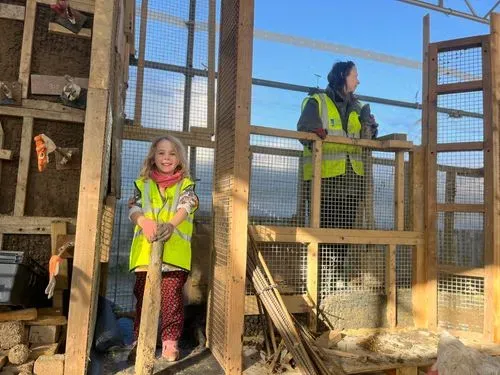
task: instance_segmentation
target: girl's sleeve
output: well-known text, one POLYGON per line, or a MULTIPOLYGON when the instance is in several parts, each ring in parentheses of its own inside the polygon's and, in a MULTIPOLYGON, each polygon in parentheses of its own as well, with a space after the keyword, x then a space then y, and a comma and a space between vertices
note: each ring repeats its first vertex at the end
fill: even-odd
POLYGON ((197 209, 199 205, 199 200, 197 196, 194 191, 194 186, 189 186, 181 193, 177 207, 177 210, 184 208, 188 214, 193 214, 197 209))
POLYGON ((142 199, 140 190, 136 187, 134 189, 134 196, 129 199, 128 204, 129 212, 128 214, 129 220, 132 220, 131 217, 134 213, 138 212, 142 212, 142 199))

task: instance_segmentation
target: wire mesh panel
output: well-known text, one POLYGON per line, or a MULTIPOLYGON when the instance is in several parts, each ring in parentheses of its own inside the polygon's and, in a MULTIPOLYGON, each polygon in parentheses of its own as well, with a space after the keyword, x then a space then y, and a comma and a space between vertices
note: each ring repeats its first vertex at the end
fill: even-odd
MULTIPOLYGON (((298 243, 282 243, 268 242, 270 243, 261 242, 258 246, 275 281, 281 294, 286 295, 306 294, 307 266, 307 245, 298 243)), ((254 292, 249 279, 247 283, 246 291, 247 295, 253 294, 254 292)))
POLYGON ((401 245, 396 247, 396 301, 397 305, 396 309, 397 313, 397 323, 399 327, 413 326, 412 293, 412 271, 413 253, 416 249, 412 246, 403 246, 401 245))
POLYGON ((439 85, 448 84, 478 80, 482 80, 482 50, 480 46, 471 48, 452 50, 451 51, 441 52, 438 55, 438 71, 437 84, 439 85))
POLYGON ((437 130, 437 143, 479 142, 483 141, 483 91, 475 91, 473 92, 468 92, 438 95, 437 108, 447 108, 446 112, 438 111, 437 120, 438 125, 437 130))
POLYGON ((441 212, 438 215, 438 264, 455 266, 476 268, 484 266, 484 222, 483 213, 441 212))
POLYGON ((386 246, 349 245, 339 244, 319 244, 319 303, 322 310, 336 328, 380 327, 386 325, 386 315, 384 311, 386 304, 385 281, 385 266, 386 246))
POLYGON ((443 328, 475 332, 482 332, 484 324, 484 305, 485 301, 484 294, 484 279, 477 277, 472 277, 452 275, 443 273, 439 273, 438 282, 438 325, 443 328))
POLYGON ((251 177, 249 211, 249 220, 251 224, 290 226, 303 226, 309 223, 310 199, 310 183, 303 181, 302 165, 301 161, 302 155, 302 146, 298 140, 252 135, 251 142, 252 159, 251 164, 251 177))

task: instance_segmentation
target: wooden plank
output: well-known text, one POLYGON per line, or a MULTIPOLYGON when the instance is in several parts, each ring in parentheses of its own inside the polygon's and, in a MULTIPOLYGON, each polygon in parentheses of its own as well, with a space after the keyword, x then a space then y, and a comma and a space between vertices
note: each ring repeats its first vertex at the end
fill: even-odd
POLYGON ((486 36, 481 34, 480 36, 476 36, 461 38, 434 43, 433 45, 437 52, 444 52, 456 50, 461 50, 469 48, 480 47, 483 41, 486 36))
POLYGON ((397 304, 396 291, 396 245, 389 245, 386 254, 386 284, 387 306, 386 315, 388 324, 390 328, 396 327, 397 323, 397 312, 396 308, 397 304))
POLYGON ((444 204, 437 204, 437 211, 442 212, 485 212, 485 208, 484 204, 466 204, 450 203, 446 203, 444 204))
POLYGON ((482 151, 484 148, 484 142, 465 142, 461 143, 443 143, 437 144, 437 151, 440 152, 450 152, 473 151, 482 151))
POLYGON ((380 141, 389 140, 394 140, 407 141, 407 134, 401 133, 390 133, 392 134, 387 134, 376 138, 376 140, 380 141))
POLYGON ((152 244, 151 258, 148 268, 142 306, 141 319, 138 338, 137 355, 135 363, 135 374, 140 375, 151 375, 153 371, 160 313, 161 303, 162 265, 163 243, 157 241, 152 244))
POLYGON ((437 85, 436 88, 436 93, 441 95, 446 94, 451 94, 468 92, 481 91, 483 88, 483 80, 475 80, 473 81, 462 82, 456 83, 437 85))
MULTIPOLYGON (((319 294, 318 284, 319 252, 319 246, 317 242, 312 242, 308 244, 307 261, 307 293, 313 305, 312 311, 310 311, 308 324, 311 331, 316 332, 318 327, 317 316, 317 310, 319 294)), ((323 143, 320 141, 314 141, 313 146, 312 162, 313 168, 311 186, 311 228, 320 228, 321 200, 321 173, 322 151, 323 143)))
POLYGON ((78 38, 87 39, 91 39, 92 37, 92 30, 87 28, 83 28, 77 33, 75 33, 68 29, 56 23, 52 22, 49 23, 49 27, 48 29, 49 33, 52 33, 65 36, 70 36, 78 38))
POLYGON ((25 7, 17 5, 7 4, 0 4, 0 18, 22 21, 23 21, 25 16, 25 7))
POLYGON ((424 243, 424 232, 400 231, 389 231, 369 230, 347 229, 313 228, 301 227, 285 227, 257 225, 250 227, 255 231, 256 237, 256 241, 263 242, 276 242, 321 243, 355 244, 392 245, 419 245, 424 243))
MULTIPOLYGON (((416 328, 427 328, 428 323, 428 319, 426 307, 426 271, 425 248, 425 243, 414 247, 412 259, 412 314, 416 328)), ((411 177, 410 175, 412 189, 411 210, 412 229, 417 232, 424 232, 424 203, 425 199, 424 194, 424 165, 425 155, 423 147, 419 147, 410 153, 411 177)))
POLYGON ((208 0, 209 7, 208 10, 208 64, 207 101, 207 127, 213 134, 215 127, 215 73, 216 65, 215 67, 216 37, 216 0, 208 0))
MULTIPOLYGON (((282 297, 287 308, 287 311, 292 314, 297 313, 307 313, 311 311, 311 307, 307 300, 305 296, 301 295, 283 295, 282 297)), ((245 315, 258 315, 259 311, 257 301, 257 297, 254 295, 245 295, 245 315)))
MULTIPOLYGON (((36 95, 58 95, 58 96, 62 93, 63 89, 67 82, 64 76, 53 76, 47 75, 31 74, 31 94, 36 95)), ((88 78, 82 78, 74 77, 73 80, 75 83, 83 88, 88 88, 88 78)))
POLYGON ((427 143, 424 144, 426 150, 425 169, 426 174, 425 178, 427 183, 425 187, 425 209, 426 247, 427 273, 426 277, 427 281, 427 296, 428 328, 434 331, 437 327, 437 242, 436 238, 437 234, 437 214, 436 209, 437 179, 437 157, 436 153, 437 135, 437 95, 436 91, 437 81, 437 48, 435 44, 430 44, 428 51, 428 60, 429 82, 427 99, 422 103, 425 107, 423 133, 427 143))
MULTIPOLYGON (((95 7, 95 1, 93 0, 71 0, 71 6, 73 9, 81 11, 87 13, 94 13, 95 7)), ((43 4, 49 5, 56 4, 56 0, 37 0, 38 3, 43 4)))
POLYGON ((103 209, 101 229, 100 236, 101 236, 100 243, 100 262, 105 263, 109 262, 109 257, 111 253, 112 241, 113 235, 115 214, 116 204, 116 197, 108 195, 103 209))
POLYGON ((470 268, 457 266, 443 265, 439 265, 438 267, 438 271, 444 273, 462 276, 475 277, 484 277, 485 275, 485 270, 482 268, 470 268))
POLYGON ((67 320, 65 316, 61 315, 60 316, 54 315, 38 315, 37 319, 28 321, 25 322, 26 325, 31 326, 58 326, 65 325, 67 324, 67 320))
MULTIPOLYGON (((361 146, 362 147, 377 150, 406 151, 410 150, 414 147, 413 143, 409 141, 391 140, 380 141, 376 140, 355 139, 337 136, 328 136, 322 141, 340 144, 361 146)), ((269 127, 251 125, 251 134, 263 135, 294 139, 317 141, 319 137, 313 133, 305 132, 300 132, 289 130, 277 129, 269 127)))
POLYGON ((37 319, 37 309, 35 308, 30 308, 26 309, 10 311, 0 312, 0 321, 24 321, 33 320, 37 319))
POLYGON ((76 223, 76 218, 48 217, 35 217, 0 215, 0 233, 7 234, 43 234, 50 235, 51 229, 51 223, 54 221, 65 221, 74 227, 76 223))
POLYGON ((28 98, 29 81, 31 69, 32 49, 34 33, 37 3, 36 0, 27 0, 26 3, 25 19, 24 21, 23 38, 21 52, 21 56, 19 74, 19 81, 22 86, 22 98, 28 98))
POLYGON ((142 0, 141 5, 140 30, 139 39, 139 46, 137 66, 136 79, 135 107, 134 114, 134 124, 137 125, 141 123, 142 119, 142 112, 144 80, 145 55, 146 43, 148 4, 148 0, 142 0))
POLYGON ((0 149, 0 160, 12 160, 12 151, 10 150, 0 149))
POLYGON ((39 100, 23 99, 23 105, 18 107, 12 106, 0 106, 0 115, 19 117, 23 117, 27 116, 40 119, 44 119, 58 121, 62 121, 74 123, 83 123, 85 120, 85 111, 64 106, 60 104, 39 100))
MULTIPOLYGON (((58 255, 58 236, 67 234, 67 222, 63 221, 59 222, 56 221, 51 223, 51 247, 52 255, 58 255)), ((59 266, 59 273, 56 278, 56 286, 55 288, 59 290, 68 288, 68 263, 67 259, 63 259, 62 263, 59 266)))
POLYGON ((395 223, 395 229, 399 231, 404 231, 404 209, 405 204, 404 199, 405 175, 405 171, 404 152, 397 152, 395 156, 396 161, 395 170, 395 187, 394 191, 395 209, 395 213, 394 217, 395 223))
POLYGON ((16 187, 16 191, 14 209, 14 216, 23 216, 25 208, 28 182, 29 165, 30 159, 33 135, 33 123, 34 121, 32 117, 24 117, 23 122, 19 158, 19 163, 16 187))
POLYGON ((210 148, 215 148, 215 143, 209 135, 198 135, 193 138, 193 133, 187 132, 167 131, 160 129, 147 128, 134 125, 133 126, 125 125, 123 132, 123 139, 146 141, 151 141, 160 136, 167 134, 173 135, 181 140, 186 147, 188 146, 210 148))
POLYGON ((485 171, 484 182, 484 199, 485 207, 484 234, 485 287, 485 300, 484 321, 484 339, 488 342, 500 342, 500 201, 500 81, 500 14, 492 12, 490 26, 492 39, 484 41, 482 51, 484 89, 483 93, 484 133, 485 148, 484 155, 484 167, 485 171))

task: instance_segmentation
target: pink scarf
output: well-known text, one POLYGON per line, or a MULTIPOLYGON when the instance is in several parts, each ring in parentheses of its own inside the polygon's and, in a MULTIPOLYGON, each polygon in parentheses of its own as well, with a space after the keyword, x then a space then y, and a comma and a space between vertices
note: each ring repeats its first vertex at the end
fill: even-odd
POLYGON ((159 187, 164 188, 168 188, 174 185, 178 182, 183 178, 182 174, 180 171, 175 173, 171 175, 167 175, 158 171, 159 170, 153 169, 155 170, 152 170, 150 175, 153 181, 157 183, 159 187))

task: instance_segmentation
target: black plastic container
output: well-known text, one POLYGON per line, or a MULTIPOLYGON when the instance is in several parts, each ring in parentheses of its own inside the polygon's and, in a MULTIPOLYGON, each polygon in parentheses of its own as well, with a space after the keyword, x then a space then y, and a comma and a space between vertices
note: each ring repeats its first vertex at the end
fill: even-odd
POLYGON ((49 301, 44 291, 48 283, 49 277, 48 271, 30 257, 22 252, 8 251, 0 251, 0 305, 6 305, 26 307, 44 307, 49 305, 49 301))

